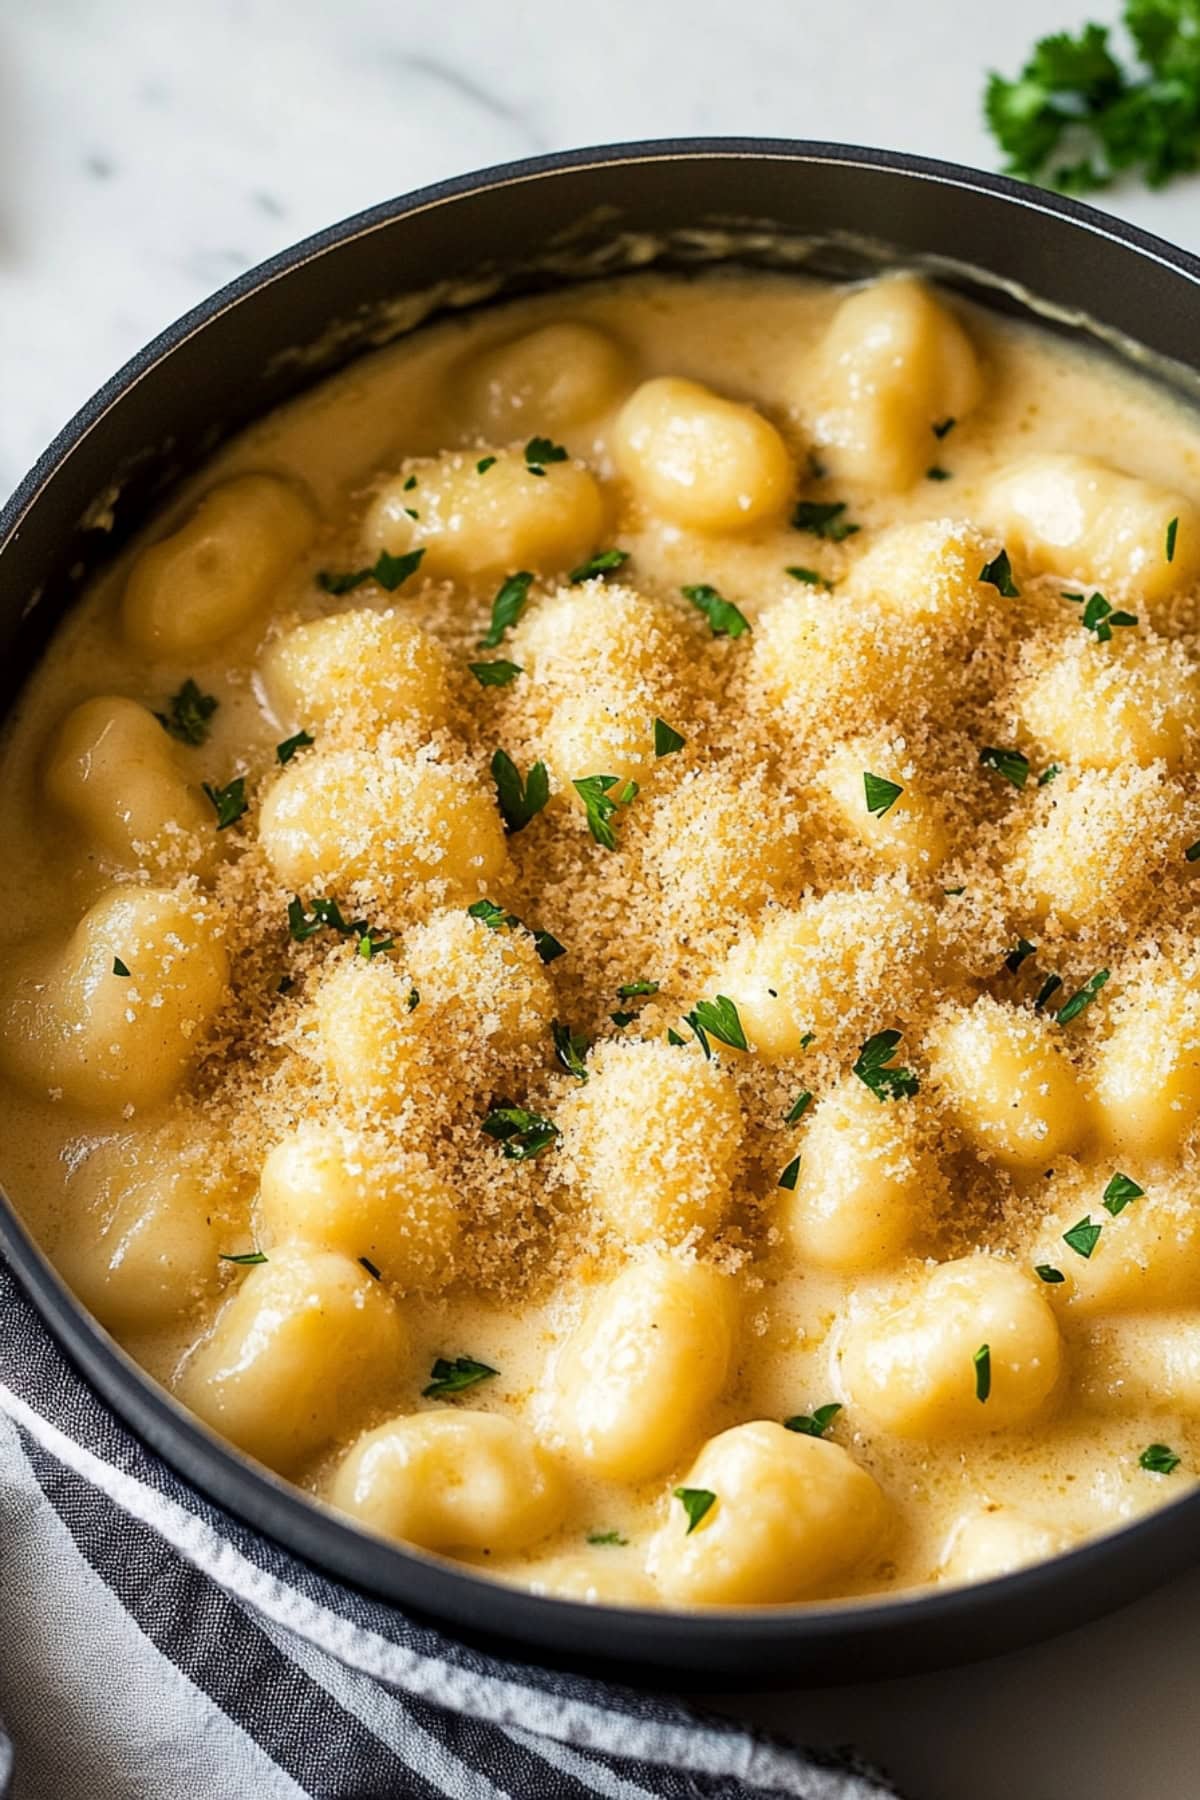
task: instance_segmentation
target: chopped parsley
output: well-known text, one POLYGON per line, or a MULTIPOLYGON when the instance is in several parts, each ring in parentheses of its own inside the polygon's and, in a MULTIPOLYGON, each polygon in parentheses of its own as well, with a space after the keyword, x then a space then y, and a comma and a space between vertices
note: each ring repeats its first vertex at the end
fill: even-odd
POLYGON ((605 1532, 594 1532, 587 1535, 586 1542, 592 1546, 626 1546, 630 1540, 615 1530, 610 1530, 605 1532))
POLYGON ((715 1504, 716 1496, 712 1491, 696 1488, 680 1487, 674 1490, 674 1495, 683 1505, 688 1521, 686 1536, 690 1535, 700 1524, 715 1504))
POLYGON ((549 774, 543 761, 535 762, 524 779, 504 749, 497 748, 492 757, 490 767, 496 786, 500 809, 509 833, 514 834, 522 830, 547 804, 549 797, 549 774))
POLYGON ((750 623, 737 606, 727 600, 714 588, 705 584, 684 586, 680 591, 707 618, 714 636, 726 636, 734 640, 750 630, 750 623))
POLYGON ((789 1191, 794 1191, 796 1187, 802 1158, 798 1154, 788 1164, 782 1172, 778 1181, 779 1188, 789 1191))
POLYGON ((980 571, 978 579, 982 582, 993 586, 1002 597, 1011 598, 1019 597, 1020 591, 1013 578, 1010 559, 1005 548, 1001 550, 995 557, 984 564, 980 571))
POLYGON ((878 817, 883 817, 903 794, 903 788, 890 780, 864 770, 863 778, 866 804, 869 814, 878 817))
POLYGON ((620 984, 617 989, 618 998, 625 999, 656 995, 659 991, 661 985, 656 981, 645 979, 639 979, 632 982, 620 984))
POLYGON ((276 746, 276 757, 280 765, 286 765, 299 749, 311 746, 315 740, 308 732, 302 729, 276 746))
POLYGON ((1085 1260, 1090 1259, 1101 1235, 1102 1223, 1092 1223, 1089 1213, 1075 1225, 1062 1234, 1063 1241, 1085 1260))
POLYGON ((566 948, 550 932, 534 928, 532 932, 536 951, 543 963, 547 964, 566 954, 566 948))
POLYGON ((435 1359, 430 1372, 430 1382, 422 1391, 422 1397, 429 1398, 451 1396, 465 1391, 486 1380, 496 1377, 499 1371, 489 1365, 467 1356, 461 1355, 452 1359, 441 1357, 435 1359))
POLYGON ((889 1066, 903 1036, 899 1030, 889 1029, 875 1034, 862 1045, 852 1071, 881 1102, 915 1095, 919 1090, 919 1080, 913 1072, 904 1067, 889 1066))
POLYGON ((503 1103, 488 1114, 483 1122, 483 1131, 500 1143, 506 1159, 520 1161, 533 1159, 556 1141, 560 1134, 557 1126, 552 1122, 523 1107, 503 1103))
POLYGON ((189 677, 167 703, 168 711, 154 715, 168 733, 187 745, 198 746, 206 741, 210 733, 209 722, 219 703, 216 697, 202 692, 195 681, 189 677))
POLYGON ((381 1272, 377 1266, 366 1256, 359 1256, 357 1260, 364 1269, 371 1277, 377 1281, 382 1279, 381 1272))
POLYGON ((489 899, 484 898, 472 903, 467 909, 468 915, 481 922, 491 930, 522 928, 531 930, 537 952, 542 961, 547 964, 566 954, 566 948, 548 932, 523 926, 523 922, 516 915, 497 905, 489 899))
POLYGON ((714 1001, 700 1000, 684 1020, 697 1039, 707 1060, 711 1057, 709 1037, 741 1051, 748 1051, 749 1047, 735 1003, 726 996, 718 995, 714 1001))
POLYGON ((791 517, 791 525, 795 529, 807 532, 832 542, 839 543, 862 529, 858 524, 847 521, 843 516, 847 509, 847 502, 827 502, 799 501, 794 508, 791 517))
POLYGON ((620 806, 627 806, 638 795, 638 784, 632 780, 626 781, 615 795, 610 791, 618 786, 619 777, 607 775, 593 775, 573 780, 572 784, 584 803, 588 827, 594 840, 608 850, 615 851, 617 847, 615 834, 609 821, 620 806))
POLYGON ((995 746, 987 746, 979 751, 979 764, 1000 774, 1019 790, 1024 789, 1028 778, 1030 765, 1027 757, 1018 750, 995 746))
POLYGON ((239 775, 222 788, 217 788, 208 783, 203 783, 203 790, 215 810, 218 832, 235 824, 249 808, 245 793, 245 777, 239 775))
POLYGON ((319 571, 316 578, 318 587, 332 595, 344 594, 372 580, 389 592, 394 592, 418 570, 425 554, 424 547, 398 555, 393 555, 387 551, 382 551, 373 565, 350 572, 338 573, 319 571))
POLYGON ((1168 564, 1173 563, 1174 559, 1179 522, 1178 517, 1173 517, 1166 527, 1165 548, 1165 559, 1168 564))
POLYGON ((1052 762, 1038 777, 1037 784, 1039 788, 1050 784, 1061 772, 1061 765, 1052 762))
POLYGON ((555 443, 550 438, 534 436, 525 446, 524 455, 528 472, 536 476, 544 476, 547 465, 561 463, 568 460, 568 452, 564 447, 555 443))
POLYGON ((267 1263, 268 1259, 266 1254, 259 1249, 251 1252, 236 1254, 219 1253, 219 1259, 234 1265, 243 1266, 254 1266, 267 1263))
POLYGON ((937 482, 944 482, 952 478, 952 472, 939 465, 932 465, 925 470, 926 479, 937 482))
POLYGON ((1138 616, 1124 611, 1115 611, 1105 596, 1095 591, 1087 601, 1081 619, 1084 628, 1094 633, 1098 642, 1111 641, 1114 627, 1130 627, 1138 625, 1138 616))
POLYGON ((114 956, 112 968, 112 974, 117 977, 128 978, 132 975, 128 966, 118 957, 114 956))
POLYGON ((823 1436, 835 1418, 843 1410, 842 1403, 826 1403, 814 1409, 812 1413, 794 1415, 782 1421, 786 1430, 818 1438, 823 1436))
POLYGON ((1200 860, 1200 839, 1187 848, 1184 853, 1186 862, 1193 863, 1200 860))
POLYGON ((684 747, 686 739, 660 718, 656 717, 654 721, 654 745, 656 758, 661 758, 675 753, 684 747))
POLYGON ((403 491, 408 492, 415 490, 418 485, 418 480, 415 473, 409 475, 403 484, 403 491))
POLYGON ((296 985, 295 978, 287 974, 283 974, 280 978, 277 984, 276 991, 278 995, 286 995, 291 992, 296 985))
POLYGON ((406 1005, 409 1013, 415 1012, 420 1003, 420 992, 414 985, 410 989, 407 999, 406 1005))
POLYGON ((1016 974, 1020 969, 1025 961, 1036 952, 1036 946, 1022 936, 1018 936, 1017 945, 1005 956, 1004 965, 1009 972, 1016 974))
POLYGON ((556 1058, 563 1069, 581 1083, 587 1083, 588 1073, 584 1060, 590 1047, 589 1041, 585 1036, 572 1032, 568 1026, 556 1019, 552 1022, 551 1029, 556 1058))
POLYGON ((686 1041, 681 1035, 672 1028, 668 1028, 666 1036, 668 1044, 673 1047, 682 1047, 686 1041))
POLYGON ((1059 1025, 1065 1025, 1069 1023, 1090 1006, 1110 977, 1110 971, 1106 969, 1099 969, 1066 1002, 1056 1015, 1059 1025))
POLYGON ((1046 977, 1034 1001, 1035 1011, 1042 1011, 1051 999, 1063 986, 1062 978, 1053 973, 1046 977))
POLYGON ((785 572, 796 581, 808 585, 821 588, 826 591, 832 591, 833 584, 819 572, 805 566, 794 565, 787 567, 785 572))
POLYGON ((618 1010, 610 1013, 610 1021, 619 1029, 623 1029, 633 1022, 637 1015, 631 1011, 618 1010))
POLYGON ((1155 1442, 1142 1451, 1138 1459, 1139 1467, 1148 1472, 1165 1475, 1172 1473, 1179 1466, 1180 1458, 1168 1446, 1155 1442))
POLYGON ((1128 1204, 1144 1195, 1145 1190, 1129 1177, 1118 1171, 1110 1179, 1104 1190, 1102 1202, 1106 1210, 1114 1217, 1118 1216, 1128 1204))
POLYGON ((1048 1285, 1056 1285, 1065 1282, 1065 1277, 1061 1271, 1052 1265, 1046 1264, 1040 1264, 1035 1266, 1035 1273, 1042 1282, 1048 1285))
POLYGON ((469 670, 482 687, 501 687, 509 685, 523 670, 521 666, 507 660, 499 659, 493 661, 468 664, 469 670))
POLYGON ((359 938, 355 951, 363 960, 370 961, 376 955, 394 948, 395 938, 385 934, 376 933, 372 928, 367 928, 359 938))
POLYGON ((802 1089, 784 1117, 784 1123, 790 1125, 798 1123, 807 1110, 813 1099, 812 1092, 802 1089))
POLYGON ((572 585, 577 585, 592 579, 601 577, 622 567, 629 558, 630 552, 617 548, 596 552, 592 557, 571 571, 568 576, 568 582, 572 585))
POLYGON ((491 623, 488 631, 480 641, 481 647, 493 649, 499 645, 507 631, 518 623, 528 599, 529 590, 534 578, 531 572, 519 571, 506 579, 498 590, 492 602, 491 623))
POLYGON ((484 475, 496 464, 497 458, 493 455, 489 455, 480 459, 476 464, 476 470, 479 475, 484 475))
POLYGON ((1148 187, 1161 187, 1178 174, 1194 172, 1200 160, 1200 61, 1197 57, 1195 0, 1125 0, 1123 19, 1138 60, 1132 67, 1113 56, 1107 26, 1088 22, 1077 35, 1063 30, 1040 39, 1015 79, 991 72, 984 95, 985 121, 1007 157, 1004 172, 1077 194, 1106 188, 1124 171, 1136 169, 1148 187))
POLYGON ((979 1347, 972 1358, 975 1376, 975 1392, 977 1401, 984 1403, 989 1399, 991 1388, 991 1365, 990 1346, 985 1343, 979 1347))
POLYGON ((957 422, 956 418, 952 416, 931 426, 932 434, 939 440, 944 439, 954 428, 957 422))

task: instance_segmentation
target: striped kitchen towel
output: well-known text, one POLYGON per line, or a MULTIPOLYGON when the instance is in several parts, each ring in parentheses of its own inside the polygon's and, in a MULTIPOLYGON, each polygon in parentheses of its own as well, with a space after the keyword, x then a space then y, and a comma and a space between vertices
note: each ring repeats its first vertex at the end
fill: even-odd
POLYGON ((0 1735, 0 1800, 437 1800, 577 1800, 594 1795, 613 1800, 754 1800, 783 1794, 810 1800, 882 1800, 895 1790, 850 1757, 801 1751, 721 1719, 699 1717, 677 1702, 485 1655, 317 1574, 197 1495, 119 1423, 66 1362, 0 1261, 0 1735))

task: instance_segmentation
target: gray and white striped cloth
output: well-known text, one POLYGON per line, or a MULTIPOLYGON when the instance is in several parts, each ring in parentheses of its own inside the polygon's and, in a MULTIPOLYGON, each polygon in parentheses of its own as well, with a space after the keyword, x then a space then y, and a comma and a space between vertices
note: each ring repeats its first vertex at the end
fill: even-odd
POLYGON ((781 1794, 811 1800, 882 1800, 894 1790, 851 1758, 801 1751, 664 1699, 489 1657, 325 1579, 202 1499, 119 1423, 64 1359, 0 1261, 0 1800, 514 1800, 657 1800, 761 1800, 781 1794))

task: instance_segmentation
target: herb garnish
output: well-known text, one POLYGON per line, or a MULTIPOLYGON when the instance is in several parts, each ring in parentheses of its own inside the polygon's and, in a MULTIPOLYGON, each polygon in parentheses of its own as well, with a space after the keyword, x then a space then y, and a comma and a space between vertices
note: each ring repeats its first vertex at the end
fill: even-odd
POLYGON ((489 469, 496 464, 497 458, 493 455, 489 455, 480 459, 476 464, 476 470, 479 475, 483 475, 487 473, 489 469))
POLYGON ((1063 1241, 1085 1260, 1090 1258, 1101 1235, 1102 1223, 1092 1223, 1090 1213, 1062 1235, 1063 1241))
POLYGON ((789 1125, 798 1123, 805 1113, 813 1098, 812 1092, 802 1089, 784 1117, 784 1122, 789 1125))
POLYGON ((686 739, 660 718, 656 717, 654 721, 654 745, 656 758, 661 758, 675 753, 684 747, 686 739))
POLYGON ((556 1058, 563 1069, 581 1083, 587 1083, 588 1075, 584 1060, 590 1047, 589 1039, 580 1034, 576 1034, 565 1024, 556 1019, 552 1022, 551 1029, 556 1058))
POLYGON ((975 1373, 975 1392, 977 1400, 982 1403, 988 1400, 991 1389, 991 1368, 990 1347, 985 1342, 974 1354, 972 1359, 975 1373))
POLYGON ((1139 1467, 1148 1472, 1165 1475, 1169 1474, 1179 1466, 1180 1458, 1166 1445, 1155 1442, 1142 1451, 1138 1459, 1139 1467))
POLYGON ((1025 961, 1036 952, 1036 946, 1020 935, 1017 944, 1004 958, 1004 967, 1015 975, 1019 971, 1025 961))
POLYGON ((467 909, 468 915, 484 924, 491 930, 522 928, 531 930, 536 950, 543 963, 550 963, 566 953, 565 947, 548 932, 524 926, 522 921, 514 914, 497 905, 489 899, 484 898, 472 903, 467 909))
POLYGON ((797 1154, 782 1172, 778 1181, 778 1187, 790 1191, 794 1191, 796 1187, 802 1158, 797 1154))
POLYGON ((507 630, 516 625, 523 612, 534 577, 531 572, 520 571, 506 578, 493 599, 490 628, 480 641, 481 647, 496 648, 502 640, 507 630))
POLYGON ((376 955, 394 948, 395 941, 392 936, 376 932, 373 928, 367 928, 359 938, 356 948, 357 955, 368 962, 376 955))
POLYGON ((1037 778, 1037 787, 1043 787, 1051 783, 1061 772, 1061 765, 1052 762, 1037 778))
POLYGON ((1111 641, 1114 627, 1129 627, 1138 625, 1138 616, 1125 611, 1115 611, 1105 596, 1098 592, 1093 592, 1085 605, 1081 620, 1085 629, 1093 632, 1098 642, 1111 641))
POLYGON ((934 437, 940 440, 945 438, 954 428, 957 422, 956 418, 951 416, 938 423, 934 423, 931 427, 934 437))
POLYGON ((248 802, 245 795, 245 777, 239 775, 222 788, 217 788, 208 783, 203 783, 203 790, 213 806, 216 813, 218 831, 226 829, 235 823, 248 809, 248 802))
POLYGON ((826 1403, 814 1409, 811 1414, 800 1414, 791 1416, 783 1421, 785 1429, 801 1434, 819 1438, 823 1436, 834 1419, 843 1409, 842 1403, 826 1403))
POLYGON ((1186 862, 1193 863, 1200 860, 1200 839, 1187 848, 1184 853, 1186 862))
POLYGON ((1067 1001, 1056 1015, 1059 1024, 1064 1025, 1070 1022, 1086 1009, 1095 999, 1101 989, 1110 978, 1110 971, 1106 969, 1099 969, 1067 1001))
POLYGON ((1006 549, 1002 549, 996 556, 984 564, 978 576, 979 581, 994 586, 1002 597, 1011 598, 1019 597, 1020 591, 1013 578, 1010 559, 1006 549))
POLYGON ((524 455, 528 473, 537 476, 544 476, 546 465, 568 461, 568 452, 564 447, 555 443, 549 438, 535 436, 529 440, 525 447, 524 455))
POLYGON ((864 770, 863 778, 866 804, 869 814, 878 817, 883 817, 903 794, 903 788, 890 780, 864 770))
POLYGON ((315 740, 308 732, 302 729, 276 746, 276 757, 280 765, 286 765, 299 749, 311 746, 315 740))
POLYGON ((1165 549, 1165 559, 1168 564, 1173 563, 1174 559, 1179 522, 1178 517, 1173 517, 1166 528, 1165 549))
POLYGON ((470 671, 481 686, 503 687, 508 685, 524 671, 521 666, 507 660, 500 659, 489 662, 472 663, 468 665, 470 671))
POLYGON ((422 1391, 422 1397, 440 1397, 457 1394, 498 1375, 499 1371, 489 1365, 467 1356, 459 1356, 452 1359, 441 1357, 436 1358, 431 1369, 431 1381, 422 1391))
POLYGON ((380 1269, 366 1256, 359 1256, 357 1261, 372 1278, 379 1282, 382 1278, 380 1269))
POLYGON ((611 548, 597 553, 569 573, 568 582, 572 585, 577 585, 619 569, 629 558, 630 552, 617 548, 611 548))
POLYGON ((128 966, 118 957, 114 956, 112 968, 112 974, 117 977, 128 978, 132 975, 128 966))
POLYGON ((266 1254, 260 1250, 246 1253, 236 1254, 220 1253, 218 1259, 239 1266, 254 1266, 267 1263, 268 1259, 266 1254))
POLYGON ((332 595, 344 594, 372 580, 388 592, 394 592, 418 570, 425 553, 424 547, 398 555, 382 551, 373 565, 350 572, 338 573, 319 571, 316 577, 317 585, 324 591, 332 595))
POLYGON ((674 1490, 674 1497, 680 1500, 687 1516, 688 1522, 686 1535, 690 1535, 701 1523, 716 1501, 715 1493, 704 1489, 681 1487, 674 1490))
POLYGON ((861 528, 858 524, 847 521, 842 516, 847 510, 847 502, 824 502, 800 501, 795 505, 791 517, 791 525, 795 529, 807 532, 832 542, 838 543, 859 532, 861 528))
POLYGON ((1065 1277, 1061 1271, 1049 1264, 1040 1264, 1035 1266, 1035 1272, 1042 1282, 1049 1285, 1056 1285, 1065 1282, 1065 1277))
POLYGON ((920 1090, 917 1076, 906 1067, 888 1067, 902 1037, 901 1030, 888 1029, 875 1034, 862 1045, 852 1071, 881 1102, 914 1095, 920 1090))
POLYGON ((615 1530, 605 1532, 594 1532, 587 1535, 586 1542, 593 1546, 625 1546, 631 1541, 615 1530))
POLYGON ((1128 1204, 1144 1195, 1145 1190, 1129 1177, 1118 1171, 1110 1179, 1104 1190, 1102 1203, 1107 1211, 1114 1217, 1118 1216, 1128 1204))
POLYGON ((167 702, 167 712, 154 714, 168 733, 187 745, 198 746, 206 741, 210 733, 209 722, 219 703, 215 696, 204 694, 190 676, 167 702))
POLYGON ((712 1037, 733 1048, 747 1052, 749 1048, 735 1003, 726 996, 718 995, 714 1001, 702 1000, 683 1018, 699 1042, 707 1061, 712 1057, 708 1038, 712 1037))
POLYGON ((509 834, 519 833, 546 805, 549 798, 549 778, 546 766, 542 761, 534 762, 526 778, 522 778, 515 764, 503 749, 497 748, 492 757, 490 767, 496 785, 499 805, 509 834))
POLYGON ((536 1157, 559 1138, 559 1129, 554 1123, 525 1108, 507 1103, 502 1103, 484 1118, 482 1129, 490 1136, 500 1142, 505 1158, 509 1160, 528 1160, 536 1157))
POLYGON ((1020 791, 1025 787, 1030 767, 1028 759, 1018 750, 989 745, 979 751, 979 764, 1000 774, 1020 791))
POLYGON ((817 571, 804 566, 787 566, 785 572, 796 581, 808 585, 822 588, 826 591, 832 591, 833 583, 817 571))
POLYGON ((705 584, 684 586, 681 590, 684 596, 706 616, 714 636, 725 636, 734 639, 751 630, 749 622, 737 606, 727 600, 714 588, 705 584))
POLYGON ((644 979, 640 979, 632 982, 620 984, 617 989, 618 998, 625 999, 656 995, 659 991, 661 985, 656 981, 644 979))
POLYGON ((926 479, 938 482, 943 482, 952 478, 952 472, 939 465, 932 465, 925 470, 926 479))
POLYGON ((611 795, 611 790, 617 786, 619 777, 607 775, 593 775, 573 780, 572 785, 583 800, 589 829, 594 840, 607 850, 614 851, 618 848, 615 835, 609 821, 620 806, 627 806, 638 795, 638 783, 630 779, 624 783, 620 792, 611 795))
POLYGON ((1062 978, 1054 974, 1050 974, 1046 978, 1034 1001, 1035 1011, 1041 1012, 1048 1002, 1063 985, 1062 978))

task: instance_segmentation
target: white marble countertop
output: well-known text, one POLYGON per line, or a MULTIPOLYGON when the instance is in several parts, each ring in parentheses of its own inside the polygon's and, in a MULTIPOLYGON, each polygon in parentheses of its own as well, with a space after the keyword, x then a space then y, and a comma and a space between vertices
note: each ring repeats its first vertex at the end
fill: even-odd
MULTIPOLYGON (((907 0, 749 0, 734 9, 724 0, 504 0, 211 0, 34 0, 0 9, 0 494, 7 492, 76 406, 158 329, 231 276, 320 226, 413 186, 496 161, 567 146, 676 134, 770 134, 878 144, 995 166, 978 114, 984 69, 1014 70, 1037 33, 1115 11, 1114 0, 907 0)), ((1096 1627, 1018 1656, 926 1678, 737 1702, 760 1720, 819 1742, 853 1741, 890 1768, 918 1800, 1195 1800, 1200 1784, 1194 1688, 1200 1673, 1200 1575, 1096 1627)), ((1200 177, 1156 196, 1131 188, 1111 198, 1113 210, 1200 250, 1200 177)))

